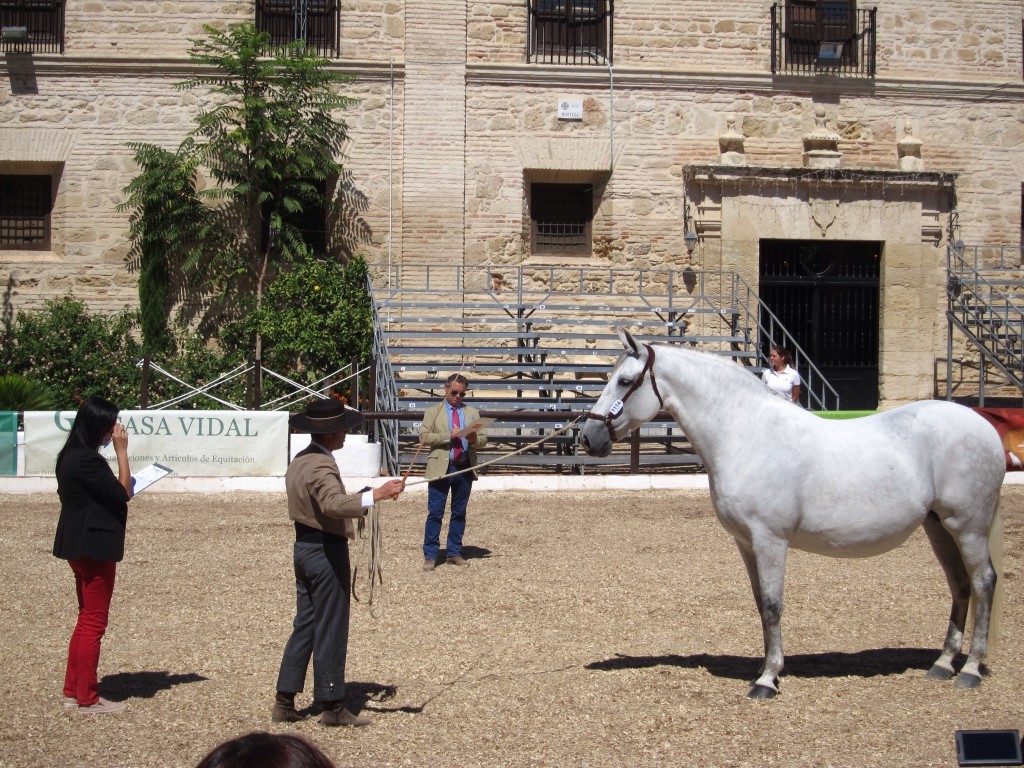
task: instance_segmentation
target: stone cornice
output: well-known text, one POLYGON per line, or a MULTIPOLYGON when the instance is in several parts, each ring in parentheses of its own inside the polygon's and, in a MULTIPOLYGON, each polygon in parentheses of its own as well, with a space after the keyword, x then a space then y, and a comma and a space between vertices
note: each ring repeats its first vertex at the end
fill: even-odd
MULTIPOLYGON (((609 69, 606 65, 566 66, 542 64, 470 62, 466 66, 466 83, 473 85, 574 88, 587 86, 607 87, 611 75, 616 87, 641 89, 701 92, 784 93, 818 94, 935 99, 950 98, 962 102, 991 100, 1024 101, 1024 81, 980 81, 885 77, 867 78, 845 78, 830 76, 775 76, 769 73, 744 71, 728 72, 691 69, 624 66, 609 69)), ((119 56, 63 56, 55 54, 7 55, 0 59, 0 73, 31 71, 37 74, 90 77, 151 77, 188 78, 202 69, 186 57, 144 59, 119 56)), ((330 66, 333 70, 367 80, 404 79, 406 61, 332 60, 330 66)))
MULTIPOLYGON (((611 72, 615 86, 641 89, 708 92, 732 91, 750 93, 797 92, 808 95, 841 93, 852 96, 899 96, 903 98, 954 98, 961 101, 977 101, 998 98, 1005 100, 1024 100, 1024 82, 947 80, 935 78, 846 78, 830 76, 775 76, 770 73, 709 71, 696 69, 621 67, 613 66, 611 72)), ((603 65, 576 66, 482 63, 472 63, 467 66, 467 81, 472 84, 538 86, 569 88, 583 85, 608 86, 609 68, 603 65)))
MULTIPOLYGON (((144 78, 148 77, 189 78, 202 72, 206 69, 196 64, 186 57, 153 59, 143 59, 124 57, 95 57, 47 55, 40 54, 22 55, 8 55, 0 59, 0 73, 31 72, 40 75, 72 77, 83 77, 144 78)), ((387 61, 338 60, 330 62, 329 69, 364 80, 386 80, 393 76, 397 79, 404 77, 404 63, 387 61)))
POLYGON ((759 166, 735 166, 712 164, 694 164, 683 167, 683 177, 688 181, 704 181, 732 185, 766 183, 805 183, 847 185, 870 184, 898 184, 903 187, 930 188, 953 188, 958 177, 957 173, 874 169, 838 168, 806 168, 759 166))

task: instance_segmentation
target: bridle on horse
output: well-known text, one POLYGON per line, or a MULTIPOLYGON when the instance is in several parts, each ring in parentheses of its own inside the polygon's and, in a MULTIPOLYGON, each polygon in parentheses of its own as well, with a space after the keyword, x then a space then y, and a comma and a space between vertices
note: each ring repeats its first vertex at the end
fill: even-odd
POLYGON ((623 396, 612 404, 607 414, 603 415, 597 414, 592 411, 587 412, 586 419, 593 419, 603 422, 613 443, 617 440, 612 422, 622 411, 625 401, 642 385, 645 375, 649 373, 652 388, 659 401, 659 405, 663 407, 663 399, 658 389, 654 369, 655 352, 651 345, 645 344, 644 346, 647 351, 647 358, 640 373, 623 396))

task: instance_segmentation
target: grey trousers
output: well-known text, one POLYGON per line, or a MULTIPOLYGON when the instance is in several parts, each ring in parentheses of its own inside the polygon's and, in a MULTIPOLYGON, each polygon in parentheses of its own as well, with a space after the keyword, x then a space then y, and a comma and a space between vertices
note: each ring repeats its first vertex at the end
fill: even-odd
POLYGON ((348 639, 350 604, 350 571, 348 541, 345 537, 328 537, 323 543, 296 542, 294 546, 294 568, 296 579, 296 611, 292 633, 285 647, 277 682, 277 691, 295 693, 303 691, 307 668, 311 657, 313 661, 313 698, 320 702, 342 700, 345 694, 345 669, 348 639))

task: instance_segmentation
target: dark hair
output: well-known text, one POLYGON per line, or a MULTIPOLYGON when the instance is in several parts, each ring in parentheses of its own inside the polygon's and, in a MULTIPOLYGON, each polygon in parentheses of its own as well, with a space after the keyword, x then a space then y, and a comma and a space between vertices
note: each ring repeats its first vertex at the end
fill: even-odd
POLYGON ((320 750, 313 744, 298 736, 287 734, 275 734, 264 732, 253 732, 225 742, 216 747, 200 761, 196 768, 335 768, 334 763, 320 750))
POLYGON ((786 348, 780 344, 773 344, 770 348, 782 357, 788 366, 792 366, 794 361, 792 353, 786 348))
POLYGON ((80 445, 95 450, 99 448, 103 437, 107 431, 111 430, 116 423, 119 409, 113 402, 98 396, 89 396, 78 410, 65 444, 58 454, 55 467, 59 468, 64 455, 69 446, 80 445))
POLYGON ((450 387, 454 383, 459 383, 464 385, 468 387, 468 380, 463 374, 456 373, 449 376, 446 381, 446 387, 450 387))

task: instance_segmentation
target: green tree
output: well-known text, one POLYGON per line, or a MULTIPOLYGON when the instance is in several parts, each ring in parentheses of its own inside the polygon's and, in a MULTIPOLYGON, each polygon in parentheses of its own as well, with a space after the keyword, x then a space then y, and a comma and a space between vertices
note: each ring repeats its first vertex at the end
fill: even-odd
POLYGON ((311 384, 319 374, 336 370, 351 360, 361 363, 369 361, 372 345, 372 313, 366 287, 367 265, 361 257, 355 257, 341 270, 334 262, 313 258, 300 259, 288 271, 281 274, 268 286, 262 305, 228 330, 228 334, 243 336, 258 334, 266 341, 268 366, 311 384))
POLYGON ((141 172, 124 190, 128 198, 117 210, 130 210, 131 258, 139 273, 140 320, 144 355, 174 354, 174 339, 168 323, 168 312, 173 302, 181 298, 183 285, 172 278, 186 274, 197 275, 205 252, 224 244, 224 232, 217 227, 214 212, 204 204, 196 190, 197 157, 189 141, 176 153, 143 143, 129 143, 141 172))
MULTIPOLYGON (((131 233, 142 263, 148 253, 158 259, 168 274, 178 267, 197 276, 208 298, 219 300, 229 311, 249 307, 258 312, 268 284, 293 261, 314 256, 308 235, 298 224, 304 213, 332 208, 334 185, 341 172, 342 149, 347 139, 347 125, 334 114, 354 102, 339 92, 339 85, 350 78, 328 69, 329 61, 308 50, 301 41, 284 46, 271 46, 269 35, 246 23, 220 30, 205 25, 206 38, 192 40, 191 60, 204 66, 204 71, 175 87, 201 92, 205 105, 196 117, 196 125, 176 153, 169 154, 152 145, 132 144, 143 172, 125 191, 139 227, 131 233), (206 168, 216 185, 196 192, 195 170, 206 168), (217 213, 208 217, 190 215, 199 201, 217 213), (161 227, 153 248, 147 248, 146 236, 155 233, 155 226, 161 227), (172 200, 161 208, 161 189, 172 200), (165 241, 185 248, 164 248, 165 241)), ((263 339, 257 328, 251 340, 256 361, 263 363, 263 339)), ((168 280, 154 265, 154 284, 168 280)))

